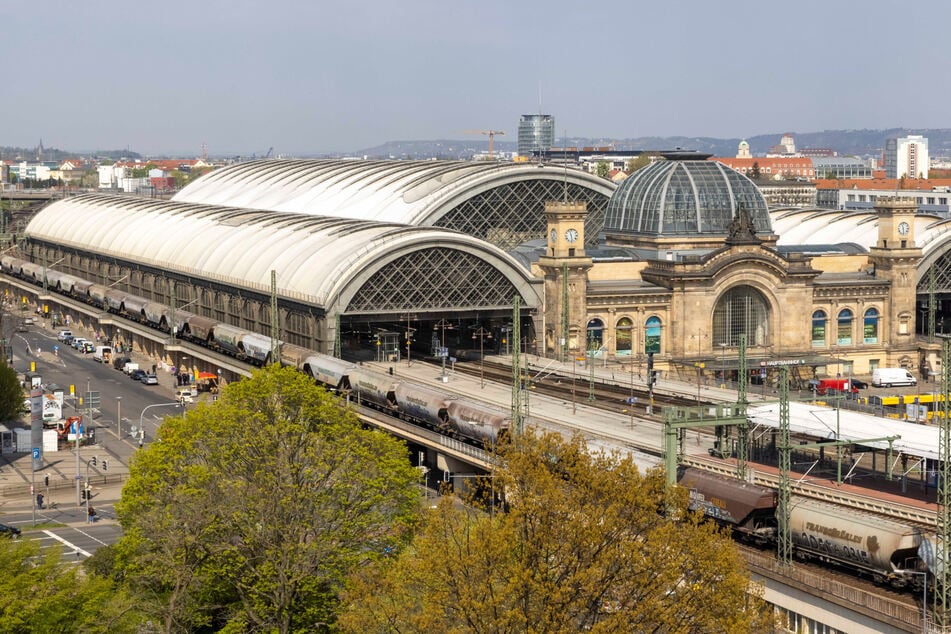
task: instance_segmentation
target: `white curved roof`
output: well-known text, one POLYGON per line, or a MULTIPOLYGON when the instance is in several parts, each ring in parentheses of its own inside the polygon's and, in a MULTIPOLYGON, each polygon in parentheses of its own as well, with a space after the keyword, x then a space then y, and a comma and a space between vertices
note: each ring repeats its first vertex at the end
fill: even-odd
MULTIPOLYGON (((808 209, 782 209, 770 211, 774 232, 780 236, 776 245, 789 247, 815 245, 829 245, 845 243, 854 243, 867 250, 875 245, 878 237, 878 217, 875 212, 842 211, 812 208, 808 209)), ((933 215, 917 214, 914 220, 915 243, 925 255, 945 243, 951 230, 951 220, 945 220, 933 215)))
POLYGON ((327 308, 358 289, 352 286, 385 264, 416 250, 436 247, 459 249, 486 261, 508 278, 529 302, 539 299, 529 288, 531 279, 527 271, 501 250, 481 240, 447 230, 348 219, 178 203, 146 199, 90 194, 54 202, 37 213, 26 228, 27 237, 97 253, 269 293, 271 269, 276 270, 279 294, 327 308))
POLYGON ((612 182, 578 170, 532 164, 449 161, 413 161, 309 160, 268 159, 240 163, 210 172, 184 188, 174 196, 173 201, 301 213, 418 225, 432 225, 455 205, 484 190, 511 182, 544 178, 577 184, 610 196, 617 186, 612 182))

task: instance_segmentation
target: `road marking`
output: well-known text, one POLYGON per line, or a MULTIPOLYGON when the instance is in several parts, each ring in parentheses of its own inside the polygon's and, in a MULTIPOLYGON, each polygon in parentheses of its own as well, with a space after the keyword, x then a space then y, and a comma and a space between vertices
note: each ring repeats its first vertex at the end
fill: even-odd
POLYGON ((73 529, 103 546, 107 545, 106 543, 98 539, 84 531, 78 528, 73 527, 75 528, 73 529))
POLYGON ((83 555, 87 557, 91 557, 91 553, 88 552, 69 542, 63 538, 47 530, 43 530, 43 533, 52 538, 60 542, 69 548, 72 548, 75 552, 83 555))

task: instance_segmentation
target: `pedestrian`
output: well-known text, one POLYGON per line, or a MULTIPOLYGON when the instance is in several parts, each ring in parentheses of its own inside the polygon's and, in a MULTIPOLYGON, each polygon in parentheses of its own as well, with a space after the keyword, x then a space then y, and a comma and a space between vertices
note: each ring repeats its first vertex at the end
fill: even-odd
POLYGON ((40 510, 44 508, 44 495, 42 494, 37 494, 36 496, 37 506, 40 510))
POLYGON ((96 521, 96 512, 93 506, 88 506, 88 516, 91 521, 96 521))
POLYGON ((151 369, 151 374, 155 376, 157 368, 156 364, 152 364, 151 369))

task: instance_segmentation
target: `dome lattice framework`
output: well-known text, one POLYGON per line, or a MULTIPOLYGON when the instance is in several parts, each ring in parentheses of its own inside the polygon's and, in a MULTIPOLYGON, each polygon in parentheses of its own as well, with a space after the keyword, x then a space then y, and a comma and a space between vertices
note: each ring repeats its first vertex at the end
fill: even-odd
POLYGON ((630 233, 665 236, 707 234, 727 234, 738 207, 742 205, 749 213, 757 234, 771 233, 771 225, 765 198, 752 181, 738 172, 715 161, 697 160, 661 160, 636 172, 620 185, 608 204, 604 220, 605 233, 630 233))
POLYGON ((569 200, 587 203, 588 214, 585 223, 586 242, 595 243, 603 226, 608 197, 589 188, 561 181, 537 179, 510 183, 474 195, 448 212, 436 222, 435 226, 456 230, 485 240, 505 250, 509 250, 527 241, 544 237, 546 232, 546 220, 544 208, 546 202, 565 198, 569 200))
POLYGON ((472 255, 442 248, 434 248, 414 252, 384 266, 362 285, 348 304, 347 314, 406 310, 409 306, 415 310, 508 307, 517 293, 513 284, 499 271, 486 262, 472 255))

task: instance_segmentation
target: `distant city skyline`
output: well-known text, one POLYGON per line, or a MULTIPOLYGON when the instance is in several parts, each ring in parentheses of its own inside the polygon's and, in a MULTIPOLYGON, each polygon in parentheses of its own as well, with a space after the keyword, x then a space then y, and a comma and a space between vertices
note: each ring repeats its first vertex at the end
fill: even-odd
POLYGON ((41 138, 45 146, 78 151, 128 148, 142 154, 200 156, 204 145, 210 155, 310 154, 352 152, 399 140, 472 139, 474 144, 486 139, 466 130, 502 130, 496 141, 515 142, 520 115, 541 112, 555 116, 556 136, 620 139, 653 136, 744 138, 785 131, 810 132, 832 129, 951 128, 945 107, 951 88, 939 79, 951 53, 943 43, 951 6, 933 1, 900 5, 882 0, 853 3, 798 2, 794 8, 740 0, 726 4, 693 1, 592 6, 561 1, 448 3, 437 0, 367 1, 360 4, 281 0, 263 4, 242 0, 208 0, 198 3, 167 3, 161 8, 133 3, 59 3, 41 13, 20 5, 0 6, 0 34, 11 61, 4 82, 5 116, 0 124, 0 146, 34 147, 41 138))

